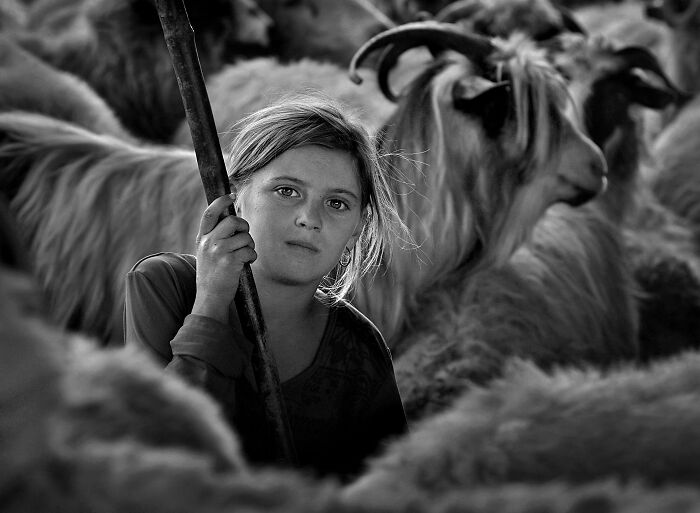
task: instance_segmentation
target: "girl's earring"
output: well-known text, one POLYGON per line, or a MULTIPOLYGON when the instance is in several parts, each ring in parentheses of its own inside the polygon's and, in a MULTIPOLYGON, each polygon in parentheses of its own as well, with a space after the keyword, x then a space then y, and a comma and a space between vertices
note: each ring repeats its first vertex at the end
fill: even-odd
POLYGON ((351 250, 346 247, 343 252, 339 261, 339 263, 342 267, 346 267, 348 266, 350 262, 352 257, 351 252, 351 250))

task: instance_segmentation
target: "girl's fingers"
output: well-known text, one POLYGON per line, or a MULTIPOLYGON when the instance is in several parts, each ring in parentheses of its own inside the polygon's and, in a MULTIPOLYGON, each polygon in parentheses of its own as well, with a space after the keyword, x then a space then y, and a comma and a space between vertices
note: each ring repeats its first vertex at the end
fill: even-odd
POLYGON ((199 231, 200 235, 205 235, 214 229, 217 225, 222 214, 234 203, 232 198, 228 195, 223 195, 212 202, 205 210, 201 218, 199 231))
POLYGON ((230 253, 247 247, 254 250, 255 244, 249 233, 245 232, 239 232, 232 236, 216 240, 212 245, 217 251, 224 253, 230 253))
POLYGON ((231 215, 220 220, 216 226, 207 234, 210 239, 215 240, 227 238, 239 233, 247 233, 249 229, 248 222, 239 217, 231 215))

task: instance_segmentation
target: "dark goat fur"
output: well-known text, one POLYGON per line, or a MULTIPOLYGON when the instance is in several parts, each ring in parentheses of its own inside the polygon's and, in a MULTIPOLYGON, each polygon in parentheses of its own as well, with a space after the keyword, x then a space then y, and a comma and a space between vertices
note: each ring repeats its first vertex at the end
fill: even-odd
MULTIPOLYGON (((119 2, 104 0, 77 0, 68 8, 66 27, 53 32, 40 27, 16 36, 16 40, 28 50, 59 69, 74 74, 87 82, 111 107, 128 130, 138 137, 157 142, 168 142, 184 116, 181 98, 154 3, 149 0, 131 0, 119 2)), ((195 30, 200 64, 205 75, 240 56, 243 46, 236 39, 246 22, 253 23, 254 14, 238 19, 234 18, 234 3, 244 0, 208 2, 209 14, 194 2, 187 2, 188 14, 195 30)))

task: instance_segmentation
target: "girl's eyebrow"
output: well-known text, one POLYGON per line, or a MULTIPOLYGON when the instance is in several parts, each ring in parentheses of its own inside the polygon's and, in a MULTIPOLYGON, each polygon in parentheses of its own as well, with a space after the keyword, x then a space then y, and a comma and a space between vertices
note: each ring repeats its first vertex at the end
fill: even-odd
MULTIPOLYGON (((284 176, 277 176, 272 178, 271 181, 280 182, 280 181, 291 182, 296 183, 300 185, 306 185, 305 181, 295 177, 282 175, 284 176)), ((328 192, 339 194, 345 194, 351 197, 356 201, 360 201, 358 195, 351 191, 347 189, 341 188, 334 188, 328 192)))

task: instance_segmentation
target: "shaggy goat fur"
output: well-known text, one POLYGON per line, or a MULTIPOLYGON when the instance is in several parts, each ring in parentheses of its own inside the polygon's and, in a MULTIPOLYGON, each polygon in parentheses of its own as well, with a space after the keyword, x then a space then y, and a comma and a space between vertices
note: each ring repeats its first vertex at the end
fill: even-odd
POLYGON ((662 46, 664 29, 660 24, 649 19, 645 13, 645 7, 643 3, 629 0, 618 2, 607 2, 599 4, 579 7, 574 10, 574 16, 591 36, 602 36, 623 46, 632 45, 642 46, 651 50, 656 54, 662 46))
POLYGON ((145 255, 164 250, 193 253, 199 215, 206 205, 194 152, 169 147, 137 146, 110 136, 96 134, 67 123, 28 113, 0 113, 0 162, 4 169, 3 182, 12 182, 14 174, 25 177, 10 205, 19 223, 19 234, 32 259, 34 269, 47 296, 52 317, 60 326, 88 333, 105 342, 122 343, 122 317, 125 275, 132 265, 145 255))
MULTIPOLYGON (((700 132, 700 97, 696 97, 692 102, 684 106, 674 119, 657 138, 651 150, 654 160, 654 166, 648 179, 654 198, 686 223, 693 239, 692 257, 683 259, 688 263, 685 268, 678 266, 670 269, 668 283, 664 283, 651 273, 643 278, 649 285, 669 294, 669 300, 659 304, 660 312, 667 315, 660 319, 666 323, 655 325, 647 332, 650 337, 660 330, 662 334, 651 344, 647 344, 650 357, 687 347, 698 347, 698 336, 697 313, 700 296, 700 266, 697 262, 700 240, 700 209, 697 202, 700 196, 700 153, 697 136, 700 132)), ((668 250, 683 258, 676 245, 668 250)))
POLYGON ((104 100, 82 80, 71 74, 53 68, 6 38, 0 37, 0 111, 19 110, 36 112, 74 123, 96 132, 114 135, 127 139, 131 138, 104 100))
POLYGON ((471 274, 466 281, 454 284, 452 291, 438 290, 425 298, 419 309, 422 321, 396 348, 400 355, 395 362, 395 370, 407 417, 414 421, 442 410, 469 388, 485 383, 499 376, 507 362, 514 357, 527 358, 544 368, 560 365, 612 365, 637 358, 637 319, 631 293, 631 277, 624 257, 618 229, 593 208, 580 207, 576 209, 564 205, 551 207, 535 228, 532 239, 517 251, 505 265, 471 274))
POLYGON ((460 9, 451 13, 449 9, 437 14, 438 19, 446 15, 450 21, 458 23, 466 31, 493 37, 507 37, 516 32, 521 32, 538 41, 549 39, 559 34, 575 30, 576 21, 556 3, 546 0, 460 0, 454 4, 460 4, 460 9))
MULTIPOLYGON (((30 51, 60 69, 75 74, 92 86, 114 110, 122 123, 136 136, 156 142, 168 142, 184 115, 181 98, 155 6, 151 0, 132 0, 117 2, 106 0, 81 0, 68 7, 70 14, 62 14, 68 26, 63 29, 45 30, 40 26, 16 37, 17 41, 30 51)), ((208 3, 204 8, 196 2, 186 2, 189 16, 195 31, 200 63, 205 76, 241 55, 243 44, 248 42, 267 44, 267 31, 270 21, 250 0, 222 0, 208 3), (261 25, 260 34, 248 34, 247 24, 261 25)), ((35 9, 32 16, 41 17, 41 9, 35 9)), ((36 25, 31 16, 28 22, 32 27, 36 25)), ((52 9, 50 3, 45 4, 46 8, 52 9)))
POLYGON ((560 180, 601 185, 604 163, 598 150, 563 117, 564 87, 559 77, 534 49, 519 37, 504 43, 493 62, 512 83, 512 104, 515 113, 496 136, 488 136, 479 116, 458 110, 452 103, 452 90, 456 83, 482 80, 465 57, 453 56, 437 61, 413 82, 403 95, 383 134, 380 152, 387 155, 386 166, 395 180, 394 188, 400 214, 408 226, 418 249, 405 251, 405 241, 393 240, 392 258, 377 275, 357 288, 355 303, 379 326, 391 347, 402 330, 410 326, 420 295, 436 283, 454 280, 453 273, 464 274, 467 266, 503 264, 529 235, 538 219, 551 204, 564 200, 556 185, 560 180))
POLYGON ((249 512, 362 513, 423 512, 524 513, 536 510, 563 513, 583 511, 687 513, 700 505, 700 495, 695 488, 672 487, 656 491, 638 484, 623 486, 611 481, 575 486, 557 483, 448 489, 436 496, 418 486, 388 500, 384 491, 353 498, 332 481, 314 481, 290 470, 249 468, 237 454, 235 437, 227 430, 209 398, 125 350, 100 352, 87 341, 70 336, 18 308, 17 293, 33 286, 30 279, 1 267, 0 272, 0 396, 0 453, 4 465, 0 478, 0 510, 9 513, 23 513, 27 511, 91 513, 129 512, 176 513, 245 511, 249 512), (160 440, 150 428, 158 426, 169 435, 160 440), (192 429, 187 432, 177 432, 180 419, 192 429), (98 394, 84 388, 98 383, 98 394), (81 351, 58 352, 77 345, 81 351), (105 374, 114 378, 103 382, 99 377, 105 374), (210 444, 198 443, 203 436, 210 444), (112 430, 113 422, 122 429, 112 430))
POLYGON ((647 14, 665 24, 665 44, 663 56, 664 66, 673 80, 682 90, 694 94, 700 93, 700 39, 697 34, 700 29, 700 2, 693 0, 679 3, 668 0, 658 0, 648 4, 652 7, 647 9, 647 14))
MULTIPOLYGON (((648 201, 648 192, 638 180, 640 171, 639 138, 634 113, 638 101, 646 102, 629 83, 625 62, 603 41, 591 41, 569 38, 560 65, 571 80, 571 94, 594 138, 603 146, 609 168, 609 188, 603 195, 580 207, 557 206, 550 208, 536 226, 531 240, 521 247, 504 266, 473 274, 465 283, 456 280, 451 289, 436 288, 422 300, 412 332, 398 342, 394 352, 399 355, 394 367, 408 418, 417 419, 443 409, 464 390, 499 376, 504 364, 512 357, 530 358, 540 366, 597 364, 605 366, 636 358, 640 353, 645 359, 665 355, 694 346, 698 337, 697 320, 700 309, 700 282, 692 270, 698 265, 688 229, 655 201, 648 201), (691 278, 678 291, 678 277, 691 278), (601 107, 613 97, 616 108, 601 107), (675 317, 667 317, 666 310, 676 308, 675 317), (637 307, 643 314, 640 331, 637 307), (684 301, 673 305, 665 303, 675 300, 684 301)), ((651 88, 642 82, 640 86, 648 95, 651 88)))
POLYGON ((653 190, 660 202, 677 214, 691 223, 698 239, 700 240, 700 186, 700 147, 698 143, 698 134, 700 134, 700 95, 684 106, 674 119, 657 138, 651 150, 655 165, 656 175, 651 177, 653 190))
POLYGON ((646 370, 623 369, 603 375, 597 370, 562 370, 549 376, 529 362, 512 363, 504 378, 493 382, 485 389, 473 389, 458 400, 448 411, 430 418, 413 429, 410 435, 391 444, 347 490, 348 498, 392 501, 394 497, 420 490, 429 495, 437 495, 449 490, 469 488, 480 484, 519 483, 540 483, 557 480, 578 484, 608 477, 625 481, 638 479, 650 484, 696 484, 700 476, 700 443, 696 434, 700 413, 698 394, 700 383, 700 354, 685 354, 680 357, 657 364, 646 370))
MULTIPOLYGON (((624 52, 633 51, 632 55, 641 55, 630 46, 618 50, 601 38, 586 40, 569 36, 557 58, 559 66, 572 80, 572 95, 590 135, 603 149, 609 172, 609 188, 599 201, 601 210, 622 229, 625 251, 620 250, 617 259, 628 261, 640 290, 636 294, 640 312, 640 355, 645 359, 655 356, 669 355, 678 350, 696 346, 699 335, 697 320, 700 316, 700 263, 697 258, 698 248, 689 225, 662 205, 652 194, 648 181, 650 161, 643 136, 646 111, 662 110, 679 98, 677 92, 661 83, 637 76, 640 68, 648 78, 659 74, 649 68, 630 66, 624 52), (682 289, 676 289, 680 277, 687 278, 682 289), (676 310, 673 316, 668 315, 668 309, 676 310)), ((610 254, 608 261, 616 259, 610 254)))
MULTIPOLYGON (((323 63, 309 59, 283 64, 272 58, 258 58, 244 61, 227 66, 207 79, 207 89, 222 147, 227 147, 231 140, 231 133, 227 131, 243 117, 267 105, 277 98, 295 91, 302 92, 314 91, 331 97, 345 105, 356 114, 371 134, 376 132, 389 117, 395 106, 380 94, 372 77, 360 86, 351 83, 347 77, 347 71, 332 63, 323 63)), ((192 147, 189 126, 183 122, 171 142, 177 145, 192 147)))
POLYGON ((350 62, 355 51, 371 37, 394 25, 389 19, 368 0, 257 0, 258 5, 272 18, 275 25, 272 36, 271 53, 285 62, 301 59, 305 57, 346 67, 350 62))

